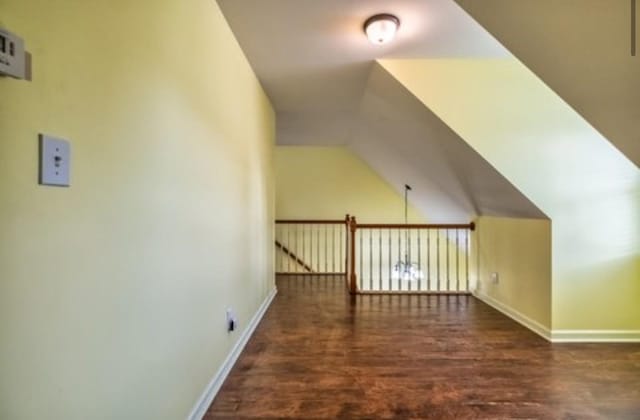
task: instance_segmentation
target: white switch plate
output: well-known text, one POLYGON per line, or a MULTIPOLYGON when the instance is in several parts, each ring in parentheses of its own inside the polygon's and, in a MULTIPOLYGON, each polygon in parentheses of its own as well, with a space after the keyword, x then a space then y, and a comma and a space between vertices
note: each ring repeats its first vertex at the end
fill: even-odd
POLYGON ((71 153, 69 141, 52 137, 44 134, 40 134, 39 139, 40 164, 39 171, 39 183, 43 185, 60 186, 69 186, 70 172, 70 163, 71 153))

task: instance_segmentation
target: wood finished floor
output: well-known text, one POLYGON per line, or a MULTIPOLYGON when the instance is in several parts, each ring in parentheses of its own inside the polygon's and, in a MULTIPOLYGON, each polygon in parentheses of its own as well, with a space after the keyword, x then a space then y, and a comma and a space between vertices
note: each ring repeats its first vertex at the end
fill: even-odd
POLYGON ((244 418, 346 419, 355 418, 442 419, 585 419, 640 420, 640 344, 551 344, 473 297, 465 296, 359 296, 352 302, 344 287, 344 279, 328 277, 282 276, 277 279, 278 294, 204 418, 244 418))

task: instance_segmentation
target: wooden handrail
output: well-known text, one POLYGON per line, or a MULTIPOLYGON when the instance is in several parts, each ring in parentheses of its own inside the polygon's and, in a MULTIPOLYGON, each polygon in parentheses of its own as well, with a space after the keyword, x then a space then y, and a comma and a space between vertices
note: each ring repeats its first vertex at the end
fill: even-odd
POLYGON ((276 220, 275 223, 278 224, 338 224, 343 225, 345 224, 345 220, 276 220))
MULTIPOLYGON (((357 228, 374 229, 388 228, 395 229, 407 228, 412 229, 466 229, 475 230, 475 223, 472 222, 468 224, 404 224, 400 223, 388 224, 357 224, 357 228)), ((337 224, 341 225, 350 224, 344 220, 315 220, 311 219, 309 220, 276 220, 275 224, 337 224)))
POLYGON ((357 223, 357 228, 370 229, 437 229, 464 229, 475 230, 475 223, 472 223, 466 224, 361 224, 357 223))
POLYGON ((298 264, 302 266, 307 272, 312 273, 314 272, 312 268, 301 259, 294 253, 278 241, 276 239, 275 243, 276 247, 280 248, 283 252, 291 258, 298 264))

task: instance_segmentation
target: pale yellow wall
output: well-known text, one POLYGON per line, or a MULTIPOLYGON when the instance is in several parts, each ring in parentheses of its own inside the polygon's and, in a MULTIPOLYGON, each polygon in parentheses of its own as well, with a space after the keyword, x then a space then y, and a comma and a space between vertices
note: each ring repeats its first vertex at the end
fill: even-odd
POLYGON ((0 77, 0 380, 0 419, 185 419, 241 333, 226 334, 224 306, 234 306, 242 330, 273 287, 273 221, 272 149, 274 122, 272 109, 214 1, 87 1, 3 0, 0 4, 0 23, 23 37, 33 57, 33 83, 0 77), (72 142, 72 185, 69 189, 37 186, 37 134, 41 132, 66 138, 72 142))
MULTIPOLYGON (((278 219, 342 219, 347 213, 356 216, 359 222, 367 223, 400 223, 404 221, 404 197, 394 189, 364 162, 345 147, 277 146, 275 153, 276 191, 276 214, 278 219)), ((424 222, 422 215, 410 205, 409 221, 416 223, 424 222)), ((402 191, 403 185, 397 187, 402 191)))
POLYGON ((554 329, 583 330, 640 330, 640 170, 519 62, 514 59, 490 60, 435 59, 431 60, 385 60, 381 64, 549 216, 552 222, 552 325, 554 329))
POLYGON ((488 217, 484 216, 476 219, 476 230, 473 235, 472 252, 472 270, 478 292, 491 298, 534 321, 547 329, 551 329, 551 224, 549 220, 488 217), (498 272, 498 283, 493 282, 490 275, 498 272))

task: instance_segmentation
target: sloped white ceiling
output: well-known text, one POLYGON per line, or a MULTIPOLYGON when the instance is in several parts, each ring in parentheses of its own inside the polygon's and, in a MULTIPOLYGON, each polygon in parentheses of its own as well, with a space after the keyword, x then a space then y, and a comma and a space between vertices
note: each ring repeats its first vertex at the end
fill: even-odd
POLYGON ((545 217, 541 211, 399 83, 375 62, 376 58, 439 57, 478 58, 510 56, 508 52, 471 18, 453 0, 321 0, 217 0, 224 14, 271 100, 277 113, 277 143, 285 145, 347 145, 401 193, 405 182, 415 187, 410 200, 432 222, 461 222, 479 214, 521 217, 545 217), (362 24, 370 15, 382 12, 394 13, 402 20, 401 29, 395 42, 385 47, 370 45, 363 33, 362 24))
POLYGON ((278 113, 278 144, 345 144, 349 138, 348 129, 360 104, 370 70, 375 59, 383 57, 475 57, 502 56, 509 53, 451 0, 217 0, 235 35, 278 113), (362 24, 369 16, 381 12, 392 12, 401 19, 401 29, 393 43, 383 47, 371 45, 364 35, 362 24))
POLYGON ((413 204, 435 222, 447 222, 453 220, 467 220, 474 215, 506 215, 518 217, 545 218, 544 214, 462 139, 380 65, 375 64, 370 75, 358 118, 350 140, 349 146, 392 185, 401 186, 411 179, 413 204))

